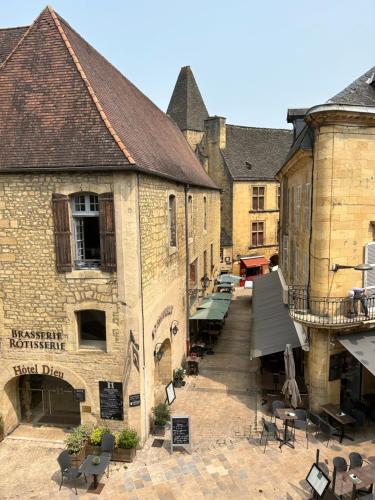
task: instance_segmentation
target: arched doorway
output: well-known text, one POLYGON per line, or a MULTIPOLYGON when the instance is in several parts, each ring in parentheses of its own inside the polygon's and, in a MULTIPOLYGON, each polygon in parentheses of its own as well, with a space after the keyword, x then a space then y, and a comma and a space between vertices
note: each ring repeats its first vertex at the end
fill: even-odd
POLYGON ((278 266, 279 264, 279 255, 277 254, 275 254, 270 257, 270 263, 271 267, 278 266))
POLYGON ((166 339, 161 345, 158 351, 159 356, 155 358, 154 385, 154 396, 155 404, 158 404, 164 402, 166 398, 165 387, 172 379, 172 366, 171 343, 169 339, 166 339))
POLYGON ((20 421, 38 425, 72 426, 81 424, 80 407, 80 403, 75 397, 74 390, 72 386, 64 380, 53 376, 36 374, 37 375, 23 375, 19 377, 19 395, 20 421))

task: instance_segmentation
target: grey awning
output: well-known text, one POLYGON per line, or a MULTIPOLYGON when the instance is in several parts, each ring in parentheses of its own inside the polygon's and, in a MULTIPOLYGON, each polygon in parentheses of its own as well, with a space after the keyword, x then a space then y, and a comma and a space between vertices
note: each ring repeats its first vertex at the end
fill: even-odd
POLYGON ((355 357, 359 360, 362 365, 366 368, 375 376, 375 331, 367 331, 369 332, 355 333, 347 335, 343 335, 338 337, 339 342, 355 357))
POLYGON ((301 345, 294 325, 289 315, 287 307, 282 300, 282 286, 280 281, 278 272, 272 272, 254 280, 253 290, 252 333, 252 357, 258 357, 278 352, 284 351, 286 344, 291 344, 293 348, 301 345))

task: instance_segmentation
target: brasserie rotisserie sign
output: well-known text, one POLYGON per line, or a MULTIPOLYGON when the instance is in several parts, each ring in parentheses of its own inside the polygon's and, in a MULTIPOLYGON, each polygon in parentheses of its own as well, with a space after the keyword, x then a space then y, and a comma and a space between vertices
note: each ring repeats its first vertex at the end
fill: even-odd
POLYGON ((34 330, 26 330, 12 329, 10 338, 9 339, 9 348, 21 349, 25 348, 27 349, 50 350, 57 350, 64 351, 66 344, 62 341, 63 337, 62 332, 57 332, 34 330))

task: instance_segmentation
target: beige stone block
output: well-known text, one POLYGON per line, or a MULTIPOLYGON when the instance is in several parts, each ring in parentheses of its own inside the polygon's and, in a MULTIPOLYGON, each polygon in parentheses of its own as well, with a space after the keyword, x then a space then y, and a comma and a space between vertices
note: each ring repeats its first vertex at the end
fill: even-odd
POLYGON ((0 262, 15 262, 16 260, 16 255, 12 253, 0 253, 0 262))
POLYGON ((6 219, 0 219, 0 228, 9 228, 10 224, 10 221, 6 219))
POLYGON ((0 237, 0 245, 16 245, 17 243, 17 242, 16 238, 8 237, 0 237))

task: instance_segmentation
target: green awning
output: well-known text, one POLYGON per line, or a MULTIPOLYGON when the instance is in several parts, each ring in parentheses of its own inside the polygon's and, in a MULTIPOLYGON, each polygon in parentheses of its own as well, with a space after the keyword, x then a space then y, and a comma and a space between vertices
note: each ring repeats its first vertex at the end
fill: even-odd
POLYGON ((228 283, 222 283, 217 285, 217 288, 220 289, 232 289, 232 283, 226 282, 228 283))
POLYGON ((225 315, 225 313, 219 309, 209 308, 207 309, 198 309, 194 315, 189 318, 192 320, 223 320, 225 315))
POLYGON ((210 299, 201 303, 198 307, 198 309, 217 309, 222 311, 226 314, 228 310, 229 306, 230 303, 228 301, 216 300, 210 300, 210 299))
POLYGON ((232 299, 232 294, 230 293, 223 293, 225 292, 220 293, 216 292, 206 296, 207 299, 220 300, 224 300, 231 301, 232 299))

